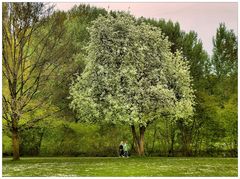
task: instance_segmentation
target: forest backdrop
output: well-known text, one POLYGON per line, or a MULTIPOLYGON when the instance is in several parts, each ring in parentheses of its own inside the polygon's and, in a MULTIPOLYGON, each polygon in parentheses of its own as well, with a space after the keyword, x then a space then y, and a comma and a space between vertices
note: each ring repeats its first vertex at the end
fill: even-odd
MULTIPOLYGON (((69 89, 76 80, 78 75, 82 74, 88 61, 86 61, 87 52, 86 48, 90 41, 89 29, 93 22, 101 15, 105 17, 109 16, 116 17, 117 12, 108 12, 104 9, 82 5, 76 6, 67 12, 61 11, 54 11, 41 3, 3 3, 3 69, 2 73, 3 79, 3 123, 3 156, 9 156, 15 154, 15 160, 21 156, 118 156, 118 146, 121 140, 128 140, 132 148, 130 152, 133 156, 138 153, 135 147, 130 126, 106 120, 94 121, 87 121, 81 117, 69 107, 71 101, 69 89)), ((237 38, 233 31, 227 28, 224 23, 220 24, 213 39, 213 55, 209 56, 203 48, 202 43, 195 31, 184 32, 178 22, 152 19, 141 17, 134 21, 150 25, 155 27, 161 31, 171 44, 170 49, 172 53, 182 50, 182 55, 188 62, 195 97, 194 114, 188 124, 181 120, 173 121, 163 117, 151 123, 145 133, 145 147, 144 155, 149 156, 226 156, 237 157, 237 151, 238 131, 237 110, 237 53, 238 49, 237 38)))

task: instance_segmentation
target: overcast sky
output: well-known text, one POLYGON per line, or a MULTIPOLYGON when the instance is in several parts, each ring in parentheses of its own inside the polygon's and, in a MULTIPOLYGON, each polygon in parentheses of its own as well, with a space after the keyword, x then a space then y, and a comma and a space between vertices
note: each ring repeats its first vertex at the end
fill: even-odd
MULTIPOLYGON (((212 43, 212 39, 216 32, 216 30, 221 22, 225 23, 228 29, 233 29, 237 36, 238 16, 238 7, 237 3, 203 3, 205 2, 199 3, 115 3, 111 3, 86 3, 93 6, 106 8, 104 9, 109 10, 120 10, 129 11, 137 17, 147 17, 159 19, 163 18, 166 20, 170 19, 174 22, 179 22, 182 30, 187 31, 193 30, 198 33, 198 37, 202 40, 204 48, 211 56, 213 47, 212 43)), ((64 10, 68 10, 72 8, 76 4, 81 4, 79 3, 55 3, 57 9, 64 10)))

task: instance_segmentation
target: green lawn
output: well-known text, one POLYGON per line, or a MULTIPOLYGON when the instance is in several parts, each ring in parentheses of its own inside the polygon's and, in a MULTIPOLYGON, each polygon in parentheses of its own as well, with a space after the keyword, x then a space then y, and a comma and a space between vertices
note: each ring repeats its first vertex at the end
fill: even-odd
POLYGON ((130 158, 106 157, 102 158, 88 157, 57 157, 53 158, 49 157, 37 158, 21 158, 21 160, 15 162, 8 158, 3 158, 3 163, 2 168, 3 176, 237 176, 238 170, 237 171, 238 163, 237 158, 163 158, 159 157, 145 158, 130 158))

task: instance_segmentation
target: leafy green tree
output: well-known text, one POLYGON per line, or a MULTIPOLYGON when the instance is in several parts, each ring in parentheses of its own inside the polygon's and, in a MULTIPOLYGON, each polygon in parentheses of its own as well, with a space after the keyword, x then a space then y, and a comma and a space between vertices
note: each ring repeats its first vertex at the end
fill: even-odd
POLYGON ((62 19, 58 24, 66 28, 66 33, 62 37, 67 43, 65 46, 65 53, 63 57, 64 63, 52 79, 51 82, 49 79, 48 84, 49 88, 48 93, 52 93, 51 99, 52 103, 62 109, 61 113, 62 113, 63 118, 70 120, 78 121, 73 111, 69 109, 69 105, 70 101, 68 98, 69 94, 69 86, 71 82, 75 77, 75 74, 81 74, 85 67, 84 55, 86 54, 85 49, 84 49, 87 44, 89 40, 89 34, 86 28, 90 27, 92 21, 97 18, 100 14, 104 15, 108 12, 104 9, 96 8, 89 5, 82 4, 78 6, 75 6, 67 12, 60 11, 56 12, 56 16, 62 19))
POLYGON ((216 75, 214 89, 215 89, 213 93, 219 100, 218 106, 219 110, 217 111, 220 122, 223 123, 226 134, 225 138, 225 143, 228 147, 229 150, 234 151, 231 155, 235 157, 237 149, 237 98, 238 90, 237 86, 238 82, 238 71, 237 73, 238 57, 237 53, 238 51, 238 46, 237 37, 233 31, 226 28, 225 24, 221 23, 217 30, 215 38, 213 40, 213 46, 214 44, 212 62, 214 71, 216 75))
POLYGON ((224 24, 220 24, 213 41, 214 45, 213 54, 212 59, 208 63, 208 69, 205 74, 204 78, 201 82, 201 88, 199 88, 197 99, 200 105, 199 108, 196 108, 197 114, 196 116, 198 120, 195 121, 196 126, 195 129, 194 140, 195 146, 200 145, 195 149, 200 151, 200 149, 208 151, 215 150, 227 150, 231 151, 231 156, 236 156, 237 147, 236 143, 237 139, 236 130, 237 132, 237 115, 236 117, 237 108, 237 42, 235 34, 231 30, 227 30, 224 24))
POLYGON ((168 21, 163 20, 165 19, 159 19, 161 20, 157 21, 154 19, 146 19, 142 17, 138 20, 141 22, 145 22, 152 25, 156 27, 160 27, 162 31, 162 32, 168 39, 171 43, 171 52, 174 53, 178 50, 182 51, 182 55, 186 58, 189 63, 190 67, 190 73, 193 78, 194 88, 196 89, 198 85, 198 81, 201 80, 205 72, 205 66, 209 59, 208 58, 207 52, 203 49, 202 43, 200 39, 198 39, 197 33, 193 31, 191 31, 187 33, 182 30, 181 31, 180 25, 178 22, 174 23, 170 20, 168 21))
POLYGON ((88 62, 84 71, 71 86, 70 91, 70 95, 72 99, 71 108, 76 111, 78 115, 82 120, 91 121, 105 120, 115 122, 122 122, 131 126, 132 133, 137 151, 139 155, 144 155, 144 134, 147 127, 150 123, 162 116, 173 116, 174 119, 185 119, 192 115, 193 111, 193 102, 194 98, 189 71, 189 67, 179 52, 172 54, 170 51, 170 43, 164 37, 159 29, 144 23, 138 23, 135 18, 127 14, 120 13, 115 17, 110 16, 104 17, 99 17, 93 24, 89 30, 90 34, 90 41, 87 50, 88 54, 87 59, 88 62), (137 135, 135 126, 139 126, 139 135, 137 135))
MULTIPOLYGON (((219 28, 217 30, 215 38, 213 39, 213 43, 214 47, 213 50, 213 55, 211 60, 212 62, 213 71, 216 78, 212 80, 214 91, 211 93, 220 97, 222 102, 228 100, 230 95, 237 92, 237 62, 238 58, 237 53, 238 49, 237 44, 237 38, 233 31, 231 30, 227 30, 226 26, 224 24, 220 24, 219 28)), ((223 107, 223 102, 222 105, 223 107)))
MULTIPOLYGON (((209 59, 207 52, 203 48, 202 42, 198 37, 196 32, 192 31, 187 33, 181 30, 179 22, 173 23, 171 20, 167 21, 161 18, 158 22, 154 19, 146 19, 142 17, 138 20, 141 22, 145 22, 152 25, 156 27, 160 27, 163 33, 168 39, 171 43, 171 52, 174 53, 178 50, 181 50, 183 55, 189 63, 190 71, 190 75, 192 76, 193 82, 194 94, 196 97, 195 111, 192 122, 187 124, 187 125, 181 122, 168 126, 170 132, 172 132, 171 135, 167 135, 165 140, 174 143, 175 139, 181 141, 182 150, 185 155, 191 155, 191 146, 195 131, 193 131, 199 129, 195 126, 202 122, 198 121, 201 117, 201 111, 203 103, 199 103, 198 98, 201 98, 201 91, 205 89, 205 77, 208 73, 208 69, 209 59), (174 137, 179 129, 181 132, 179 137, 174 137), (171 136, 172 141, 168 139, 167 136, 171 136)), ((171 148, 169 153, 172 153, 174 144, 170 144, 171 148)))
POLYGON ((221 23, 218 29, 217 30, 215 38, 213 38, 213 46, 214 44, 212 62, 214 71, 219 78, 228 75, 235 73, 236 75, 237 69, 237 53, 238 49, 237 38, 233 31, 234 30, 227 30, 225 24, 221 23))
POLYGON ((40 89, 44 92, 46 82, 50 79, 54 72, 61 66, 60 64, 61 58, 65 52, 64 43, 61 39, 65 29, 58 25, 58 18, 54 15, 50 17, 52 14, 52 7, 48 7, 45 3, 27 3, 3 3, 3 20, 2 24, 3 28, 3 38, 2 42, 3 46, 3 51, 2 55, 3 59, 3 93, 3 112, 4 126, 10 129, 12 135, 13 151, 13 160, 20 160, 19 149, 19 133, 24 130, 32 127, 39 121, 50 115, 50 114, 39 116, 36 118, 24 118, 24 115, 28 115, 39 109, 46 103, 50 104, 48 100, 49 96, 47 95, 40 94, 40 89), (57 45, 61 44, 57 49, 57 45), (37 98, 41 96, 41 99, 37 98))

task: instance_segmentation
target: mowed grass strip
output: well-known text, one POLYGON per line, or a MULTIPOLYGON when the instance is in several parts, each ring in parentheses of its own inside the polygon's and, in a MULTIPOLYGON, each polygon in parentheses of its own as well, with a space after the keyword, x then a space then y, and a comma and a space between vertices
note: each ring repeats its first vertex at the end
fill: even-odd
POLYGON ((19 161, 13 161, 9 158, 3 158, 2 173, 3 176, 78 176, 237 176, 238 168, 237 170, 238 164, 237 158, 179 158, 175 157, 171 158, 151 157, 137 158, 99 157, 41 157, 37 158, 23 158, 19 161))

